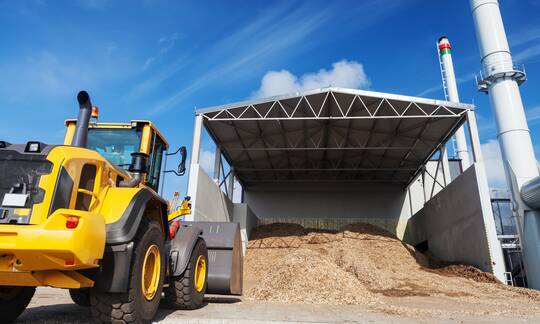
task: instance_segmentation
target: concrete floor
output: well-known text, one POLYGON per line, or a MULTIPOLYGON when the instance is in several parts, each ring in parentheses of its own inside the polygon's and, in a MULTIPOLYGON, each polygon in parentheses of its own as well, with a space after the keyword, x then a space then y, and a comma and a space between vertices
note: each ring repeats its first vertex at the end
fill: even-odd
MULTIPOLYGON (((208 323, 212 324, 245 323, 360 323, 489 323, 540 323, 540 316, 521 316, 517 317, 499 316, 482 316, 460 315, 451 317, 418 315, 410 317, 398 316, 370 310, 362 306, 340 305, 281 305, 244 302, 237 298, 208 297, 206 306, 201 309, 193 311, 180 311, 160 310, 156 318, 157 323, 208 323)), ((89 309, 78 306, 72 303, 67 291, 58 289, 40 288, 37 292, 28 308, 16 323, 91 323, 89 309)), ((421 298, 404 298, 402 306, 411 306, 431 308, 428 301, 421 298)), ((451 308, 461 305, 447 305, 451 308)), ((465 304, 460 306, 466 308, 465 304)))

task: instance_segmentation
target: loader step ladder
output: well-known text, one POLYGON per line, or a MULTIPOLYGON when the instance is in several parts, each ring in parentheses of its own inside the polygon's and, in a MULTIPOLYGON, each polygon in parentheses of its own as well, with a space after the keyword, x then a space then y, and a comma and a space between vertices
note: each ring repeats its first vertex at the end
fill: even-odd
POLYGON ((512 277, 512 273, 510 272, 504 272, 506 284, 512 286, 514 286, 514 282, 512 277))

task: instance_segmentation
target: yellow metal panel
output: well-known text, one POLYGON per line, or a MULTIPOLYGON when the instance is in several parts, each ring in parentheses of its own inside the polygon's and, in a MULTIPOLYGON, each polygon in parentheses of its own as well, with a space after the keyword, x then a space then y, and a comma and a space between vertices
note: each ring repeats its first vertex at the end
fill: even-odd
POLYGON ((64 270, 70 270, 91 268, 97 266, 97 261, 102 259, 105 247, 106 231, 104 219, 101 215, 84 211, 64 209, 59 209, 47 219, 46 223, 39 225, 3 225, 0 234, 0 255, 4 256, 0 261, 0 278, 4 272, 17 271, 64 270), (66 219, 70 216, 76 216, 79 220, 78 226, 73 229, 66 228, 66 219), (73 261, 73 264, 66 265, 66 261, 73 261))
POLYGON ((103 202, 102 201, 102 206, 99 212, 104 217, 106 224, 110 224, 118 221, 123 214, 126 209, 133 198, 141 188, 109 188, 106 196, 103 202))
POLYGON ((150 125, 145 125, 142 130, 141 141, 140 152, 144 153, 149 154, 152 146, 153 138, 153 134, 152 129, 150 125))
POLYGON ((75 132, 76 126, 76 124, 74 123, 69 122, 69 123, 66 122, 67 129, 66 130, 64 141, 64 145, 71 145, 73 137, 75 132))
MULTIPOLYGON (((150 127, 150 132, 155 134, 165 143, 166 149, 170 148, 168 142, 163 135, 159 130, 152 122, 145 120, 133 120, 128 123, 101 123, 103 122, 89 124, 89 128, 102 128, 107 129, 128 128, 132 128, 134 124, 142 125, 150 127)), ((64 145, 70 145, 75 130, 76 120, 72 119, 64 121, 67 127, 66 135, 65 136, 64 145)), ((145 152, 141 147, 141 152, 145 152)))
POLYGON ((167 150, 169 147, 169 146, 168 142, 163 135, 159 130, 151 121, 143 120, 132 120, 131 123, 145 124, 149 125, 156 134, 158 138, 160 138, 164 143, 167 150))
POLYGON ((53 270, 49 271, 45 271, 36 273, 33 276, 39 278, 43 285, 48 286, 59 288, 64 288, 75 289, 88 287, 92 287, 94 282, 80 274, 73 271, 58 271, 53 270))
POLYGON ((0 277, 0 286, 49 286, 58 288, 75 289, 91 287, 95 284, 93 281, 74 271, 67 271, 50 270, 46 271, 26 272, 16 272, 2 273, 0 277))
POLYGON ((130 176, 126 173, 119 170, 112 165, 95 151, 82 148, 67 146, 60 146, 52 149, 47 158, 53 165, 53 169, 50 174, 41 176, 39 186, 45 193, 43 201, 39 204, 35 204, 32 210, 31 224, 43 224, 47 219, 57 181, 62 165, 73 181, 73 188, 69 208, 74 210, 79 184, 81 170, 85 164, 91 164, 95 165, 97 169, 95 182, 94 193, 91 204, 92 209, 90 211, 102 214, 106 224, 112 223, 118 220, 133 197, 141 188, 116 188, 116 177, 119 175, 126 179, 130 176))
POLYGON ((42 286, 42 282, 37 278, 33 276, 31 272, 1 272, 0 279, 0 286, 42 286))
POLYGON ((42 202, 34 205, 32 209, 30 221, 31 224, 40 224, 44 222, 48 216, 56 183, 56 179, 58 178, 62 163, 66 157, 60 146, 52 149, 47 158, 53 165, 51 173, 40 177, 39 183, 39 187, 44 190, 45 194, 42 202))
MULTIPOLYGON (((116 173, 119 173, 113 167, 109 167, 110 163, 104 159, 101 155, 94 151, 83 148, 68 146, 59 146, 52 149, 47 158, 53 164, 53 168, 50 174, 41 176, 39 183, 39 187, 44 190, 45 194, 43 201, 39 204, 35 204, 32 211, 31 224, 40 224, 44 222, 48 216, 57 180, 59 176, 62 165, 73 181, 73 188, 69 208, 74 208, 76 200, 77 190, 79 183, 80 175, 82 168, 85 164, 94 164, 97 168, 96 179, 95 184, 102 184, 102 172, 106 165, 116 173)), ((100 187, 94 189, 97 195, 106 188, 100 187)))
POLYGON ((181 204, 180 208, 178 210, 170 212, 170 214, 168 216, 168 220, 170 221, 178 217, 186 215, 191 214, 191 201, 187 199, 184 199, 181 204))

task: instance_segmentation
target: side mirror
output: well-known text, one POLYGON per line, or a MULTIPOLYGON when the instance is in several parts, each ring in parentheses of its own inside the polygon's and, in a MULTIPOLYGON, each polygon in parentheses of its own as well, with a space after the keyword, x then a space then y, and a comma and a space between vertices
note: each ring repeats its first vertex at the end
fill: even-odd
POLYGON ((181 157, 180 162, 178 166, 178 172, 180 175, 184 175, 186 170, 186 165, 187 151, 185 146, 182 146, 180 149, 180 153, 181 157))
POLYGON ((181 146, 176 152, 167 154, 167 156, 171 156, 180 153, 180 161, 178 165, 177 170, 167 170, 163 172, 165 173, 173 173, 178 176, 182 176, 185 174, 186 170, 186 165, 187 151, 185 146, 181 146))

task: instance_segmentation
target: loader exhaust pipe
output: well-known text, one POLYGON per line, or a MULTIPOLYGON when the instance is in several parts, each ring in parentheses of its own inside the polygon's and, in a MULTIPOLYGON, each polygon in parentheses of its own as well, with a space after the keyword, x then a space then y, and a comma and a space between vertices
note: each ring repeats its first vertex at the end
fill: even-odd
POLYGON ((92 110, 92 106, 89 95, 85 90, 78 92, 77 98, 79 105, 79 113, 77 118, 76 127, 73 137, 71 145, 73 146, 85 148, 87 145, 88 129, 89 121, 91 116, 92 110))

